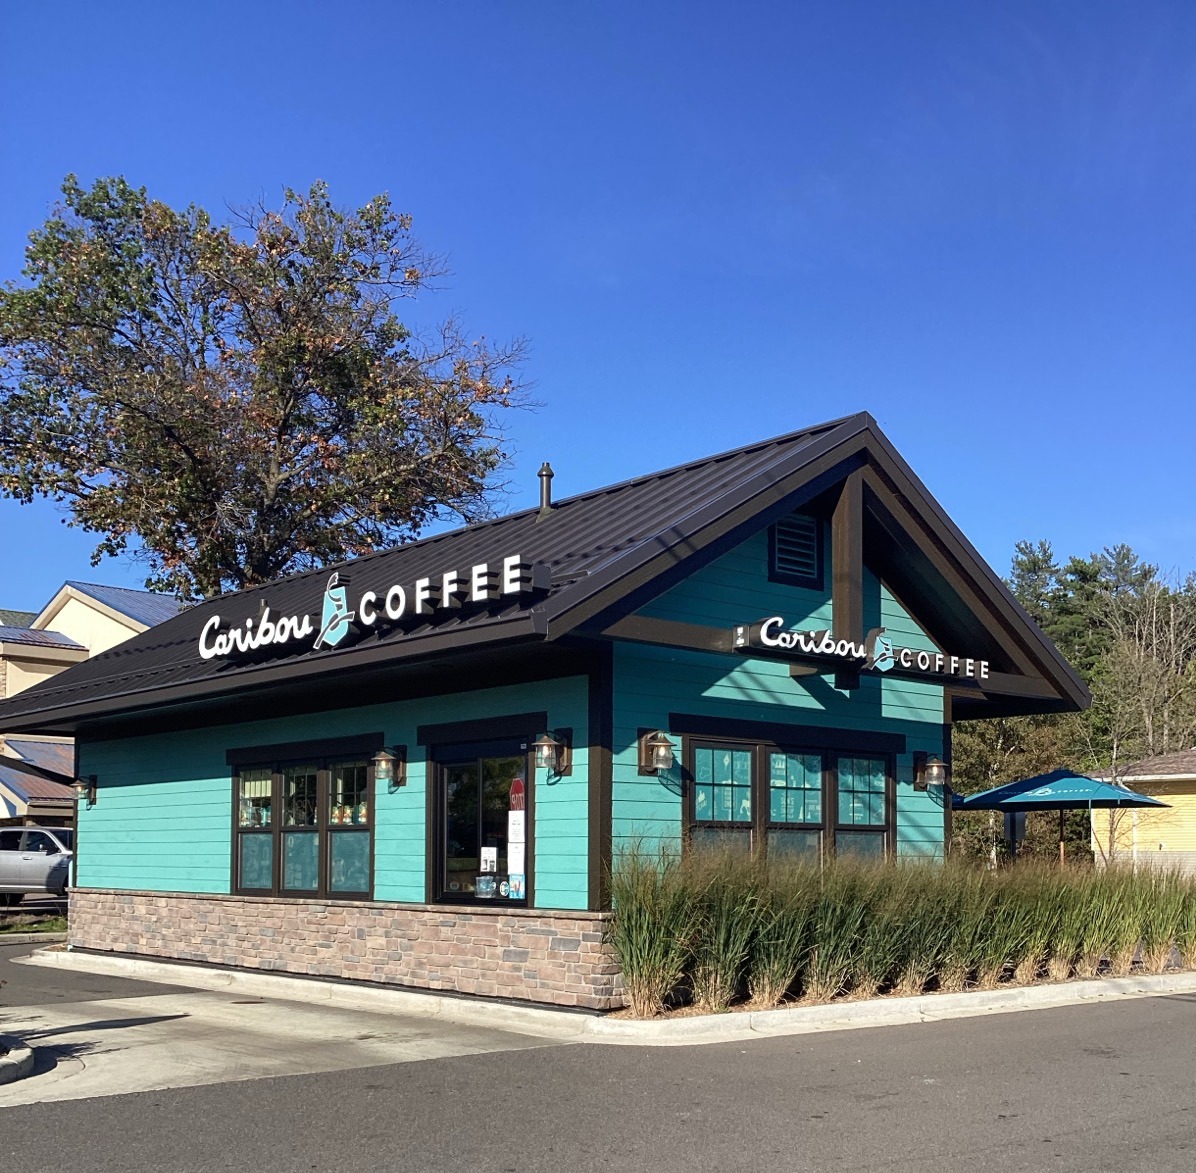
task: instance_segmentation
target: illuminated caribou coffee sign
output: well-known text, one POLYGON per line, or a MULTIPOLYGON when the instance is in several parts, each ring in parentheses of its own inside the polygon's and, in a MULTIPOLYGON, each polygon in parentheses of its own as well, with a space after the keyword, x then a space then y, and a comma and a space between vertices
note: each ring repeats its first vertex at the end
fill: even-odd
POLYGON ((913 649, 895 645, 884 627, 872 628, 862 642, 837 638, 828 630, 805 631, 786 629, 784 617, 774 616, 755 624, 735 626, 733 644, 737 651, 763 653, 784 658, 807 660, 824 659, 882 673, 895 669, 930 675, 971 678, 981 681, 989 679, 989 661, 981 659, 913 649))
POLYGON ((395 583, 383 591, 365 590, 351 607, 348 590, 351 581, 340 572, 333 572, 326 584, 318 626, 310 613, 277 615, 264 603, 258 615, 231 623, 218 613, 211 616, 202 627, 197 646, 203 660, 241 656, 311 640, 311 650, 335 647, 356 627, 360 631, 397 625, 405 621, 421 620, 502 599, 510 599, 548 588, 548 569, 542 564, 533 564, 516 554, 505 557, 498 563, 480 562, 465 570, 451 570, 417 579, 411 584, 395 583))

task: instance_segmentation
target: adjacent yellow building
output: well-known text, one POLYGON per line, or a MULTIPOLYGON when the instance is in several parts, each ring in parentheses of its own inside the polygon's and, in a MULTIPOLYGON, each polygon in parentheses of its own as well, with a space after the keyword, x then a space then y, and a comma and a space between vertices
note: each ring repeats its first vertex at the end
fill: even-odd
POLYGON ((1179 869, 1196 875, 1196 747, 1136 762, 1125 771, 1118 771, 1117 781, 1136 791, 1167 803, 1169 807, 1111 811, 1094 811, 1092 815, 1092 845, 1097 862, 1124 862, 1179 869))

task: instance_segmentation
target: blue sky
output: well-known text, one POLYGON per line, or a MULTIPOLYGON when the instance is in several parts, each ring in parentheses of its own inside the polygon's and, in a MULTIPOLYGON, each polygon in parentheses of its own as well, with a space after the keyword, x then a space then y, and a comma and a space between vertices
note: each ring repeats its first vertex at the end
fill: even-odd
MULTIPOLYGON (((387 189, 426 246, 449 255, 454 274, 441 291, 407 307, 411 325, 429 325, 456 308, 472 331, 497 338, 527 335, 538 411, 513 416, 512 509, 534 501, 539 462, 551 459, 560 496, 861 409, 870 411, 979 550, 1003 573, 1018 537, 1047 537, 1065 554, 1124 540, 1167 569, 1196 569, 1192 444, 1196 410, 1196 4, 1180 2, 1018 2, 559 3, 128 3, 0 6, 0 277, 16 277, 27 232, 44 220, 63 176, 122 174, 167 202, 221 208, 324 178, 344 205, 387 189)), ((60 525, 55 507, 0 501, 0 535, 10 556, 0 606, 37 608, 68 576, 138 586, 145 573, 125 561, 88 566, 92 538, 60 525)))

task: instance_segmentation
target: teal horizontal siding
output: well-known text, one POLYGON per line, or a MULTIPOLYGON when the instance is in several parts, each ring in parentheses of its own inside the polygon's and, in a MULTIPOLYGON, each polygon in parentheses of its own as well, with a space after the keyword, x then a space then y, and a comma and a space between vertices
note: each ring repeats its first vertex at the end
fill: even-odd
POLYGON ((535 906, 545 908, 584 909, 588 901, 588 679, 579 676, 516 686, 479 690, 441 697, 115 741, 80 743, 80 772, 99 778, 99 802, 80 811, 78 882, 80 886, 227 894, 231 879, 233 799, 231 773, 224 759, 227 749, 382 731, 388 744, 408 746, 407 784, 392 793, 382 785, 375 792, 375 898, 422 903, 426 898, 428 769, 424 748, 415 744, 418 725, 477 720, 518 712, 546 710, 551 728, 572 727, 574 742, 572 775, 549 782, 544 771, 536 771, 532 827, 535 906))
MULTIPOLYGON (((649 850, 680 847, 683 813, 679 767, 667 778, 637 776, 637 735, 640 728, 668 729, 669 713, 680 712, 727 718, 903 734, 908 748, 897 760, 897 851, 903 855, 942 855, 944 811, 927 793, 913 790, 913 752, 943 752, 943 688, 933 683, 866 674, 855 691, 837 690, 830 676, 792 678, 785 662, 621 642, 615 652, 612 832, 615 854, 635 846, 649 850)), ((778 614, 793 628, 814 629, 832 626, 830 595, 767 581, 767 535, 759 534, 642 608, 641 615, 726 628, 778 614)), ((932 651, 935 644, 874 574, 866 571, 864 586, 865 627, 885 627, 897 645, 932 651)))

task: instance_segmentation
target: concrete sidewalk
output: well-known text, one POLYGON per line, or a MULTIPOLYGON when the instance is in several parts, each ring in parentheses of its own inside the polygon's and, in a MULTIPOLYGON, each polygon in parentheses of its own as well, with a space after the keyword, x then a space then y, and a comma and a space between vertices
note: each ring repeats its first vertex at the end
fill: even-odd
POLYGON ((172 963, 145 959, 42 949, 21 962, 255 996, 509 1031, 563 1041, 656 1046, 689 1045, 882 1026, 891 1026, 1155 996, 1196 993, 1196 972, 1182 972, 902 998, 891 997, 762 1011, 690 1016, 646 1021, 474 999, 286 975, 172 963))
POLYGON ((243 996, 243 991, 216 992, 193 990, 174 994, 0 1008, 0 1033, 22 1039, 35 1049, 32 1074, 0 1088, 0 1112, 8 1105, 38 1103, 283 1076, 347 1070, 548 1045, 538 1036, 324 1005, 243 996))

